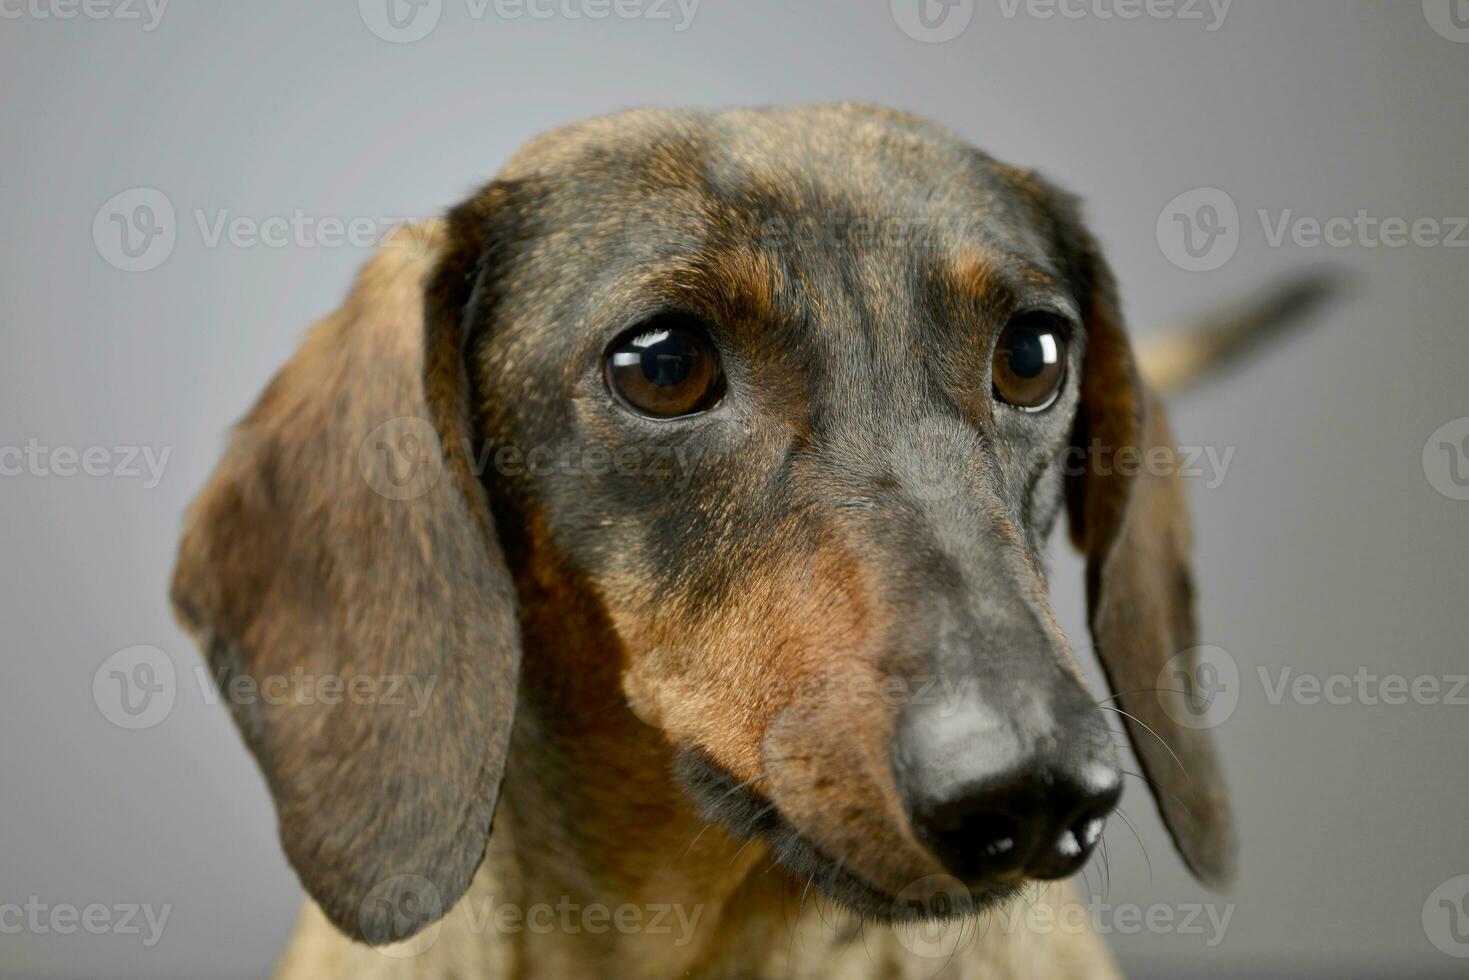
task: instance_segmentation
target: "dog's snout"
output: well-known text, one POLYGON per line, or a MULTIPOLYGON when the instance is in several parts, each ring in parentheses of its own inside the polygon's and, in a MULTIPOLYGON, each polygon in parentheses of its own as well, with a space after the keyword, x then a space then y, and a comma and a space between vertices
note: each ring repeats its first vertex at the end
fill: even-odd
POLYGON ((1068 877, 1082 867, 1101 838, 1106 820, 1121 794, 1121 776, 1106 727, 1094 705, 1078 703, 1063 707, 1029 701, 1029 707, 1018 714, 975 701, 948 713, 925 708, 903 713, 894 748, 895 767, 915 833, 958 879, 975 888, 1006 883, 1020 876, 1048 880, 1068 877))

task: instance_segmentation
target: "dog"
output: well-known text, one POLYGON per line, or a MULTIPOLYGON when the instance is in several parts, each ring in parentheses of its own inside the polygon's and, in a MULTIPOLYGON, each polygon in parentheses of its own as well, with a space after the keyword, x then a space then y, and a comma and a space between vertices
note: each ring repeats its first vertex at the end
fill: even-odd
MULTIPOLYGON (((1094 933, 1003 924, 1016 903, 1075 903, 1064 883, 1089 860, 1123 786, 1109 715, 1121 718, 1182 860, 1208 886, 1229 883, 1236 842, 1221 768, 1206 730, 1186 724, 1195 633, 1185 494, 1161 400, 1141 379, 1111 274, 1074 198, 917 117, 873 106, 840 105, 770 110, 634 111, 578 123, 533 140, 497 177, 441 220, 401 229, 366 266, 343 306, 318 324, 243 420, 186 522, 170 597, 226 690, 293 676, 283 697, 226 699, 275 801, 282 844, 310 899, 278 970, 282 977, 1114 977, 1116 966, 1094 933), (1089 624, 1113 697, 1091 695, 1048 601, 1045 543, 1062 520, 1085 557, 1089 624), (938 959, 922 937, 947 922, 961 937, 938 959)), ((1179 385, 1299 312, 1299 292, 1172 350, 1152 374, 1179 385)))

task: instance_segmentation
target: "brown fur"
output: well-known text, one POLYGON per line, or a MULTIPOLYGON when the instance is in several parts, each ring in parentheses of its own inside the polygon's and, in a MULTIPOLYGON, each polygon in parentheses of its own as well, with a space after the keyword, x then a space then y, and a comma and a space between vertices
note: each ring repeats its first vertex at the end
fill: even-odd
MULTIPOLYGON (((1057 410, 1080 410, 1073 438, 1118 447, 1168 443, 1166 424, 1137 381, 1109 274, 1065 204, 1031 176, 978 157, 933 125, 883 109, 837 107, 790 114, 726 113, 711 121, 645 111, 586 123, 532 142, 486 190, 435 224, 401 235, 367 266, 341 310, 321 322, 246 418, 188 520, 172 595, 215 666, 259 678, 303 665, 325 675, 405 674, 437 682, 425 716, 387 705, 239 707, 236 716, 276 798, 286 852, 314 900, 281 971, 288 976, 931 976, 936 966, 906 952, 900 931, 807 899, 813 885, 883 904, 945 868, 911 829, 889 757, 896 712, 855 694, 924 669, 905 639, 933 596, 900 583, 946 565, 939 539, 897 535, 914 513, 876 510, 872 483, 849 472, 889 435, 861 414, 833 435, 817 406, 853 396, 842 370, 903 371, 924 337, 900 332, 914 295, 938 300, 954 340, 931 362, 974 427, 995 426, 983 377, 990 339, 1021 290, 1076 289, 1087 334, 1083 378, 1057 410), (630 486, 667 504, 654 529, 598 513, 592 484, 477 471, 484 451, 574 429, 581 446, 615 449, 625 436, 577 367, 596 343, 602 314, 655 299, 694 311, 748 339, 761 413, 724 418, 686 493, 639 471, 630 486), (742 159, 743 194, 798 215, 837 195, 854 216, 884 214, 891 173, 941 175, 917 221, 934 222, 918 270, 888 266, 904 250, 846 242, 774 248, 728 181, 725 143, 742 159), (704 916, 686 945, 643 933, 508 934, 472 921, 473 904, 488 898, 525 908, 572 896, 584 903, 673 904, 704 916), (768 806, 743 818, 768 829, 749 838, 675 777, 692 752, 737 783, 728 795, 768 806), (436 437, 425 446, 390 438, 383 461, 441 474, 406 500, 371 471, 377 426, 405 416, 436 437), (985 241, 970 241, 940 218, 971 199, 973 171, 987 174, 985 241), (779 152, 793 126, 812 142, 794 166, 779 152), (645 250, 619 277, 603 271, 627 248, 645 250), (1057 254, 1034 253, 1030 225, 1056 240, 1057 254), (804 330, 826 345, 793 362, 804 330), (567 192, 588 171, 611 182, 567 192), (792 866, 793 852, 831 865, 792 866), (677 547, 677 569, 656 556, 677 547)), ((1210 881, 1228 877, 1231 841, 1222 786, 1207 741, 1170 723, 1150 687, 1164 661, 1191 643, 1185 516, 1176 487, 1088 473, 1071 478, 1072 533, 1088 553, 1093 625, 1107 669, 1129 709, 1181 747, 1194 788, 1133 733, 1189 865, 1210 881)), ((998 494, 947 520, 974 527, 1070 674, 1076 671, 1045 596, 1041 549, 1050 518, 1013 513, 998 494)), ((981 940, 944 976, 1108 976, 1111 964, 1095 938, 1018 930, 981 940)), ((882 392, 898 412, 921 413, 912 386, 894 383, 882 392)), ((966 465, 952 479, 975 488, 1009 478, 966 465)), ((1001 463, 1023 469, 1019 448, 998 447, 1001 463)))

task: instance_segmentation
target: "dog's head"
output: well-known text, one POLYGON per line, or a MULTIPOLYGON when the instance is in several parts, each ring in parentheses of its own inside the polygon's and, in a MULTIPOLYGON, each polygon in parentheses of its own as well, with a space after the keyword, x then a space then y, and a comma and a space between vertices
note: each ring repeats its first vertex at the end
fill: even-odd
POLYGON ((1172 447, 1160 408, 1139 385, 1109 271, 1067 196, 909 115, 848 107, 706 114, 637 112, 581 124, 538 139, 443 225, 401 234, 262 396, 189 519, 173 593, 178 609, 225 677, 301 673, 375 685, 396 674, 433 684, 428 706, 293 696, 236 705, 238 719, 276 797, 285 849, 313 897, 342 929, 369 942, 402 937, 371 905, 401 875, 431 882, 444 909, 464 891, 486 848, 524 665, 546 685, 568 670, 604 678, 607 694, 664 735, 683 786, 705 815, 768 841, 786 865, 865 914, 902 915, 895 898, 928 875, 955 875, 981 900, 1005 895, 1023 880, 1070 875, 1089 855, 1122 784, 1103 708, 1086 690, 1047 600, 1044 543, 1063 510, 1087 560, 1091 626, 1101 659, 1163 814, 1189 867, 1210 883, 1229 876, 1233 842, 1218 767, 1205 734, 1179 722, 1188 693, 1158 679, 1192 644, 1189 531, 1178 481, 1136 461, 1172 447))

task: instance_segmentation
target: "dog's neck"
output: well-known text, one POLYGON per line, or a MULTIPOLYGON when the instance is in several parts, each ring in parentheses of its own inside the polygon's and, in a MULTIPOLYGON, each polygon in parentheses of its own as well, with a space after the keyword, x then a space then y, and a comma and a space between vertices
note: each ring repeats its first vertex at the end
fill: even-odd
POLYGON ((745 841, 702 819, 673 777, 673 751, 660 731, 640 721, 628 707, 621 685, 624 653, 587 591, 567 584, 574 577, 545 556, 554 550, 535 540, 518 578, 525 610, 559 610, 555 618, 522 618, 525 654, 510 759, 485 863, 467 900, 528 920, 520 927, 489 929, 484 937, 509 951, 516 976, 763 976, 772 954, 796 934, 798 923, 819 908, 828 923, 857 927, 856 920, 796 886, 759 840, 745 841))
MULTIPOLYGON (((787 876, 772 864, 766 847, 760 841, 744 842, 699 818, 673 779, 671 753, 656 731, 640 723, 614 694, 600 711, 576 712, 540 699, 523 706, 489 852, 475 891, 538 922, 496 937, 516 950, 520 976, 626 975, 682 977, 713 964, 751 963, 731 945, 764 952, 777 933, 788 936, 797 917, 787 876)), ((563 697, 578 685, 563 678, 563 697)))

